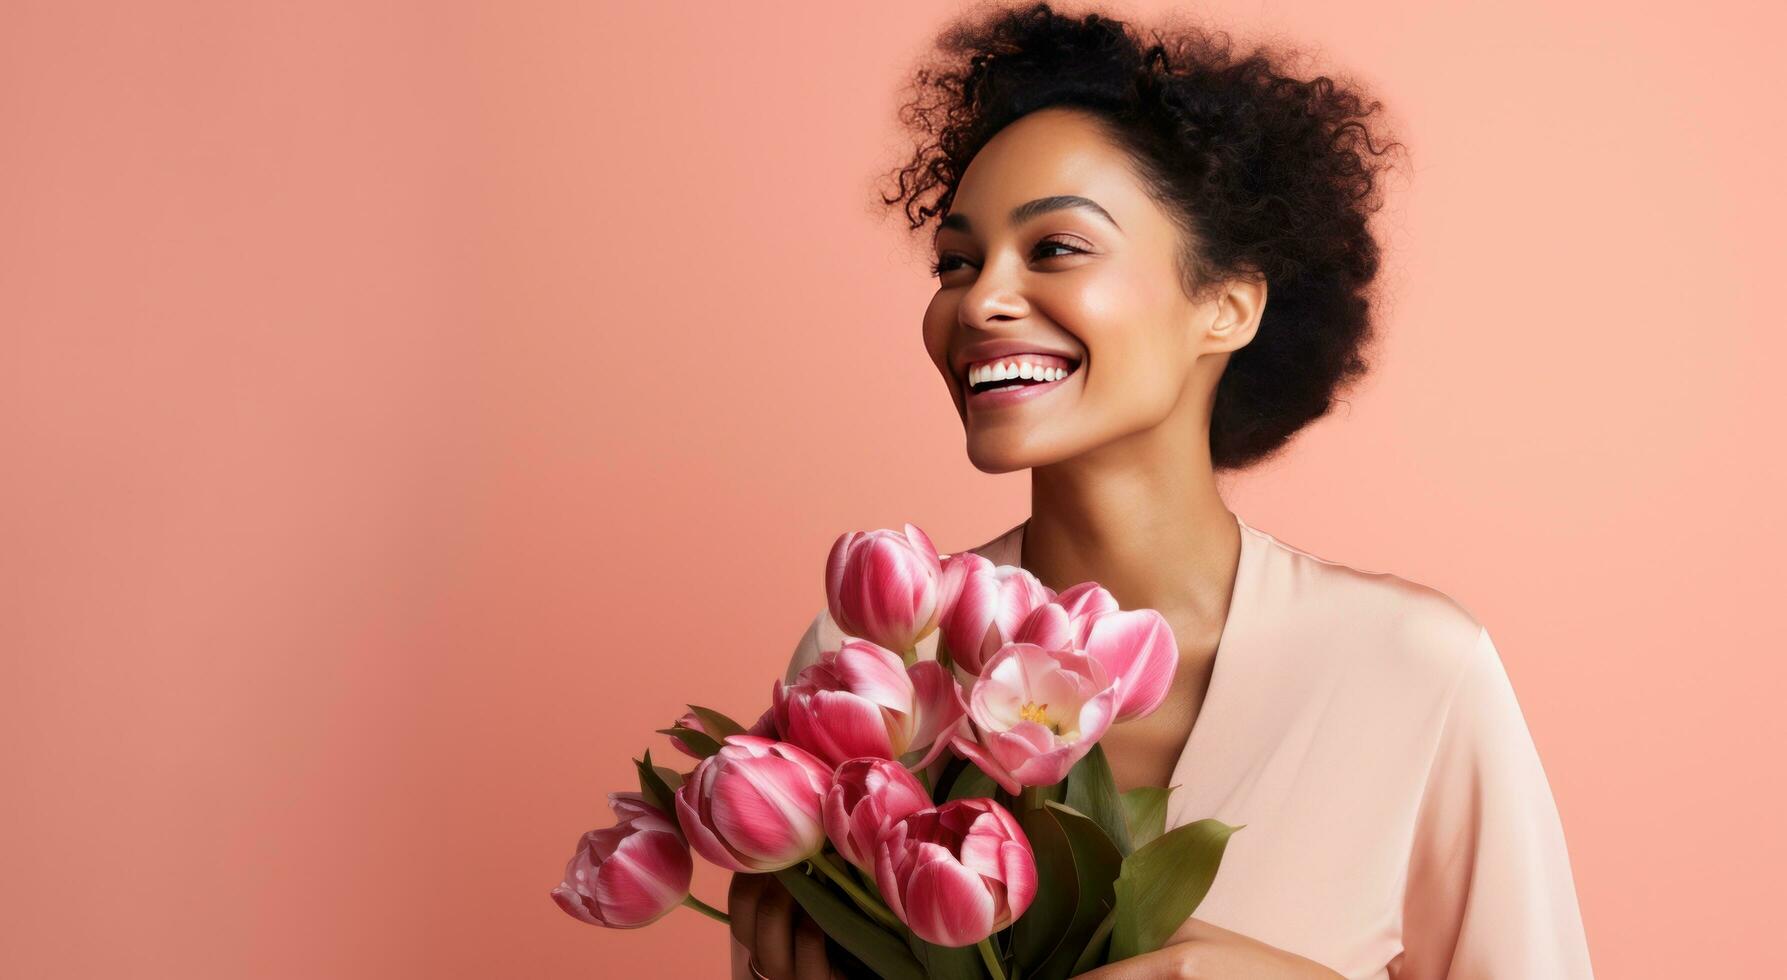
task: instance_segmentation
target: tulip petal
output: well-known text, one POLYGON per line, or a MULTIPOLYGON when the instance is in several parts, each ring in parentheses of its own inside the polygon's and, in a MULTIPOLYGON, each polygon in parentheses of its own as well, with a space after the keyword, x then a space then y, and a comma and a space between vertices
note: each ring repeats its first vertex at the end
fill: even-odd
POLYGON ((1000 847, 1000 878, 1005 884, 1005 909, 1000 920, 1016 920, 1027 911, 1039 888, 1039 880, 1034 853, 1027 839, 1023 838, 1020 830, 1019 842, 1009 840, 1000 847))
POLYGON ((665 834, 645 833, 629 836, 610 859, 597 870, 591 891, 607 925, 614 928, 634 928, 650 924, 676 908, 687 895, 692 869, 688 851, 679 841, 665 834))
POLYGON ((1073 634, 1070 616, 1064 608, 1054 603, 1037 606, 1023 621, 1013 635, 1013 641, 1031 643, 1050 649, 1057 649, 1071 646, 1073 634))
POLYGON ((907 671, 913 691, 911 704, 915 718, 908 751, 914 748, 933 745, 941 734, 954 726, 966 711, 960 688, 952 674, 936 661, 921 661, 907 671))
POLYGON ((1169 624, 1157 611, 1149 609, 1098 614, 1089 620, 1086 644, 1087 653, 1102 664, 1112 677, 1121 678, 1124 695, 1116 713, 1119 720, 1127 720, 1151 714, 1164 700, 1170 688, 1178 663, 1177 645, 1169 624))
POLYGON ((943 946, 956 947, 972 945, 992 934, 994 930, 996 907, 993 897, 977 873, 946 856, 919 863, 908 878, 905 889, 906 922, 916 935, 928 942, 943 946))
POLYGON ((1119 606, 1111 593, 1092 581, 1075 584, 1056 595, 1053 601, 1064 609, 1072 620, 1081 620, 1095 614, 1118 611, 1119 606))
POLYGON ((1023 786, 1007 768, 1002 765, 973 738, 958 734, 951 737, 951 747, 959 754, 971 762, 997 783, 1008 793, 1017 794, 1022 791, 1023 786))
POLYGON ((695 778, 700 772, 700 768, 677 794, 676 801, 679 823, 692 850, 711 863, 734 872, 752 872, 756 869, 740 860, 703 821, 694 802, 695 778))
POLYGON ((852 639, 845 642, 835 654, 833 665, 839 683, 853 694, 882 707, 898 711, 909 710, 914 698, 914 685, 901 656, 868 641, 852 639))
POLYGON ((780 870, 808 857, 823 841, 823 828, 820 823, 818 791, 796 764, 779 758, 757 758, 737 760, 724 779, 716 783, 710 807, 714 829, 740 856, 757 864, 760 871, 780 870))
POLYGON ((816 691, 802 697, 788 712, 787 727, 788 740, 834 766, 848 759, 860 757, 893 758, 896 753, 889 735, 887 721, 883 709, 849 692, 816 691))

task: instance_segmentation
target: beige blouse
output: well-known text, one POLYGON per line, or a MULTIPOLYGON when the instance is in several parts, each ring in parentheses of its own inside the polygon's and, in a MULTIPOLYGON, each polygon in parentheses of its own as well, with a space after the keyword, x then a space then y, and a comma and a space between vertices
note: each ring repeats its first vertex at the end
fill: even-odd
MULTIPOLYGON (((1317 961, 1354 980, 1559 980, 1591 977, 1590 961, 1559 814, 1523 715, 1488 631, 1462 605, 1437 591, 1387 573, 1368 572, 1313 556, 1237 519, 1242 536, 1238 575, 1204 703, 1176 766, 1168 827, 1210 817, 1245 827, 1230 838, 1218 876, 1195 917, 1317 961)), ((833 619, 822 609, 797 645, 788 676, 843 639, 833 619)), ((997 564, 1020 565, 1023 523, 972 549, 997 564)), ((936 633, 920 644, 920 656, 934 656, 936 633)))

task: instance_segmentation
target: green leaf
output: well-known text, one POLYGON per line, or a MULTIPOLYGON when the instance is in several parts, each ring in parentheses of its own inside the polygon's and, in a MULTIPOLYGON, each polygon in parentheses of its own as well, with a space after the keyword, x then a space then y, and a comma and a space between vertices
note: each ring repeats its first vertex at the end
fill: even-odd
POLYGON ((1018 812, 1016 816, 1031 846, 1035 858, 1038 886, 1031 905, 1012 927, 1011 952, 1026 974, 1047 960, 1066 938, 1079 906, 1080 886, 1071 843, 1055 814, 1045 808, 1018 812))
POLYGON ((678 738, 692 751, 703 759, 719 753, 720 744, 716 739, 702 732, 677 726, 671 728, 655 730, 659 733, 678 738))
POLYGON ((1083 950, 1116 903, 1115 886, 1124 858, 1100 826, 1087 816, 1065 805, 1049 802, 1042 811, 1056 820, 1072 852, 1078 886, 1078 896, 1073 918, 1064 931, 1061 941, 1045 961, 1024 972, 1025 980, 1063 980, 1070 975, 1083 950))
POLYGON ((886 980, 924 980, 925 974, 919 963, 901 940, 868 919, 849 902, 823 883, 807 876, 799 866, 775 872, 775 876, 789 891, 807 914, 816 921, 826 934, 886 980))
POLYGON ((945 752, 936 764, 935 777, 931 784, 933 804, 938 805, 947 799, 946 794, 957 778, 971 765, 965 758, 953 757, 953 753, 945 752))
POLYGON ((909 933, 908 944, 924 970, 925 976, 939 980, 986 980, 986 973, 976 946, 950 947, 933 945, 909 933))
POLYGON ((1124 808, 1116 789, 1111 771, 1102 746, 1094 745, 1090 752, 1071 769, 1067 777, 1066 804, 1089 817, 1100 826, 1122 854, 1129 855, 1133 849, 1125 821, 1124 808))
POLYGON ((1169 831, 1127 857, 1115 886, 1118 914, 1112 934, 1110 960, 1114 962, 1159 949, 1196 909, 1213 882, 1229 837, 1242 826, 1232 826, 1207 818, 1169 831))
POLYGON ((1143 847, 1163 833, 1167 814, 1167 805, 1173 788, 1141 787, 1122 794, 1121 799, 1126 819, 1126 825, 1134 848, 1143 847))
POLYGON ((689 707, 706 729, 708 734, 716 740, 722 741, 726 736, 742 734, 746 731, 745 727, 727 716, 717 711, 690 703, 689 707))
POLYGON ((944 802, 962 799, 975 798, 992 798, 998 788, 993 779, 977 767, 969 763, 951 783, 944 802))
POLYGON ((1117 911, 1114 906, 1097 928, 1073 966, 1070 976, 1076 976, 1106 962, 1104 955, 1110 935, 1114 927, 1117 911))
POLYGON ((685 774, 667 767, 653 765, 654 770, 673 793, 682 786, 686 779, 685 774))
MULTIPOLYGON (((675 819, 674 793, 657 768, 652 764, 649 750, 645 752, 643 760, 634 760, 640 781, 641 793, 648 802, 662 810, 673 819, 675 819)), ((679 785, 681 781, 680 775, 678 781, 679 785)))

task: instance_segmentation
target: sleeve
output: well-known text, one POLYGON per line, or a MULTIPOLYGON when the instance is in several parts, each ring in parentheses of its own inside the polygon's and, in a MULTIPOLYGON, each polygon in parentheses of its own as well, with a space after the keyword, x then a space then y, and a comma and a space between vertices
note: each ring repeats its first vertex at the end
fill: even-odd
POLYGON ((1593 976, 1560 817, 1534 743, 1498 653, 1485 628, 1480 628, 1446 710, 1417 816, 1404 901, 1404 950, 1391 965, 1391 980, 1585 980, 1593 976))

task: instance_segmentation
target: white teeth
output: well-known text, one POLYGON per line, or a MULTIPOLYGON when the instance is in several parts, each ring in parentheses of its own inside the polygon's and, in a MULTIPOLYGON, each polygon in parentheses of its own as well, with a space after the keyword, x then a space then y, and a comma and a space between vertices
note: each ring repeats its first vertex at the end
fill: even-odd
POLYGON ((969 386, 995 381, 1017 379, 1039 380, 1047 382, 1058 380, 1071 372, 1070 368, 1053 364, 1040 364, 1019 357, 1011 360, 992 362, 970 368, 968 374, 969 386))

